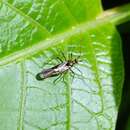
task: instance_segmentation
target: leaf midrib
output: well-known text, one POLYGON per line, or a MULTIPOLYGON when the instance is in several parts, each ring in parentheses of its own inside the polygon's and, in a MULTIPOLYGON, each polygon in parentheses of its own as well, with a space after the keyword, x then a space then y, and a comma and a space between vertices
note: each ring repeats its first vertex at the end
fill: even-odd
MULTIPOLYGON (((4 57, 0 59, 0 66, 2 66, 11 63, 15 61, 19 61, 23 59, 33 55, 47 48, 55 45, 60 43, 64 43, 63 41, 70 38, 71 37, 78 34, 83 33, 87 30, 88 30, 95 27, 95 26, 99 25, 99 26, 105 22, 107 22, 105 23, 111 22, 116 24, 117 23, 118 25, 119 21, 125 22, 122 20, 125 19, 127 17, 126 21, 130 20, 130 4, 128 4, 114 9, 119 10, 121 10, 118 12, 113 9, 106 11, 99 16, 98 15, 97 20, 95 20, 83 23, 71 28, 71 29, 65 31, 65 32, 49 37, 49 38, 29 47, 25 48, 27 49, 22 49, 9 55, 4 57), (125 9, 127 8, 128 10, 125 9), (117 18, 118 16, 118 20, 117 18)), ((38 23, 34 20, 28 16, 27 15, 29 21, 34 23, 34 26, 39 26, 40 29, 41 25, 43 29, 43 26, 38 23)), ((25 15, 21 13, 22 12, 17 9, 14 10, 18 12, 24 17, 26 17, 25 15)), ((14 7, 9 4, 5 2, 3 2, 9 5, 12 9, 16 8, 14 7)))
MULTIPOLYGON (((60 43, 62 43, 60 44, 64 43, 64 40, 68 39, 73 36, 76 35, 80 34, 91 28, 94 28, 96 26, 95 22, 90 22, 92 23, 82 24, 78 26, 76 26, 63 33, 55 35, 34 45, 31 46, 24 49, 19 50, 19 51, 13 53, 0 59, 0 66, 1 66, 11 63, 15 61, 18 61, 25 58, 29 57, 39 52, 44 50, 45 49, 49 47, 51 47, 60 43)), ((102 23, 101 21, 100 25, 102 23)))

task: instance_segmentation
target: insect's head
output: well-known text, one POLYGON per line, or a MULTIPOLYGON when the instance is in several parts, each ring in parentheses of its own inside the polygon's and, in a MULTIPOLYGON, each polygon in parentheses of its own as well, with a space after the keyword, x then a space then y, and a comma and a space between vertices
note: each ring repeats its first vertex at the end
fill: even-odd
POLYGON ((68 60, 67 66, 71 66, 72 68, 73 65, 78 63, 78 60, 76 59, 72 60, 68 60))

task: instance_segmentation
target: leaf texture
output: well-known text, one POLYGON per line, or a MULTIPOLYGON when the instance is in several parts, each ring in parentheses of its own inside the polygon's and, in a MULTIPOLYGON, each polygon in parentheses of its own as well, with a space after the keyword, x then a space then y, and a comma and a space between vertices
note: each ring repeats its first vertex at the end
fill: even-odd
POLYGON ((91 129, 96 130, 114 130, 121 94, 121 89, 123 81, 123 67, 121 49, 121 41, 118 33, 113 25, 107 21, 96 20, 97 16, 102 12, 101 5, 99 0, 90 0, 92 1, 84 0, 63 0, 65 1, 57 0, 8 0, 0 1, 0 83, 0 123, 1 127, 0 130, 87 130, 91 129), (73 78, 72 72, 70 71, 56 82, 55 85, 53 81, 58 77, 49 78, 43 81, 37 81, 35 77, 37 73, 45 69, 56 65, 59 63, 56 57, 59 57, 63 60, 65 60, 61 52, 63 52, 67 60, 72 53, 73 58, 81 57, 78 65, 76 63, 76 67, 72 68, 75 74, 73 78))

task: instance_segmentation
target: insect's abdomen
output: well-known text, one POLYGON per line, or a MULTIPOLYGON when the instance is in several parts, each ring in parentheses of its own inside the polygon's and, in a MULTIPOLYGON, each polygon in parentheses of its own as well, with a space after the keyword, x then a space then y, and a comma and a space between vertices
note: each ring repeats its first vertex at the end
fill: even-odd
POLYGON ((38 73, 36 76, 36 78, 37 80, 41 80, 45 79, 43 73, 38 73))
POLYGON ((46 70, 41 72, 36 75, 36 79, 39 80, 43 80, 49 77, 53 77, 58 75, 57 74, 53 69, 48 69, 46 70))

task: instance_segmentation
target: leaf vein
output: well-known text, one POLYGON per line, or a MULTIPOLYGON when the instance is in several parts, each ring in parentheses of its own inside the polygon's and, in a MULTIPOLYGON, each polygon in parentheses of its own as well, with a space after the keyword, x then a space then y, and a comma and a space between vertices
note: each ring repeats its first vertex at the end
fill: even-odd
POLYGON ((2 2, 6 5, 12 10, 14 11, 25 19, 29 21, 30 23, 31 24, 38 28, 40 30, 47 33, 49 36, 50 34, 44 26, 43 26, 32 18, 27 15, 20 10, 15 7, 9 3, 4 1, 0 1, 2 2))
POLYGON ((17 130, 23 130, 24 129, 23 126, 24 128, 23 124, 25 111, 26 98, 27 94, 26 81, 26 80, 25 76, 26 78, 25 73, 26 75, 25 69, 25 65, 24 61, 20 64, 21 66, 20 65, 21 69, 21 80, 22 78, 21 83, 21 91, 20 100, 19 109, 18 124, 17 123, 18 127, 17 125, 17 130))

